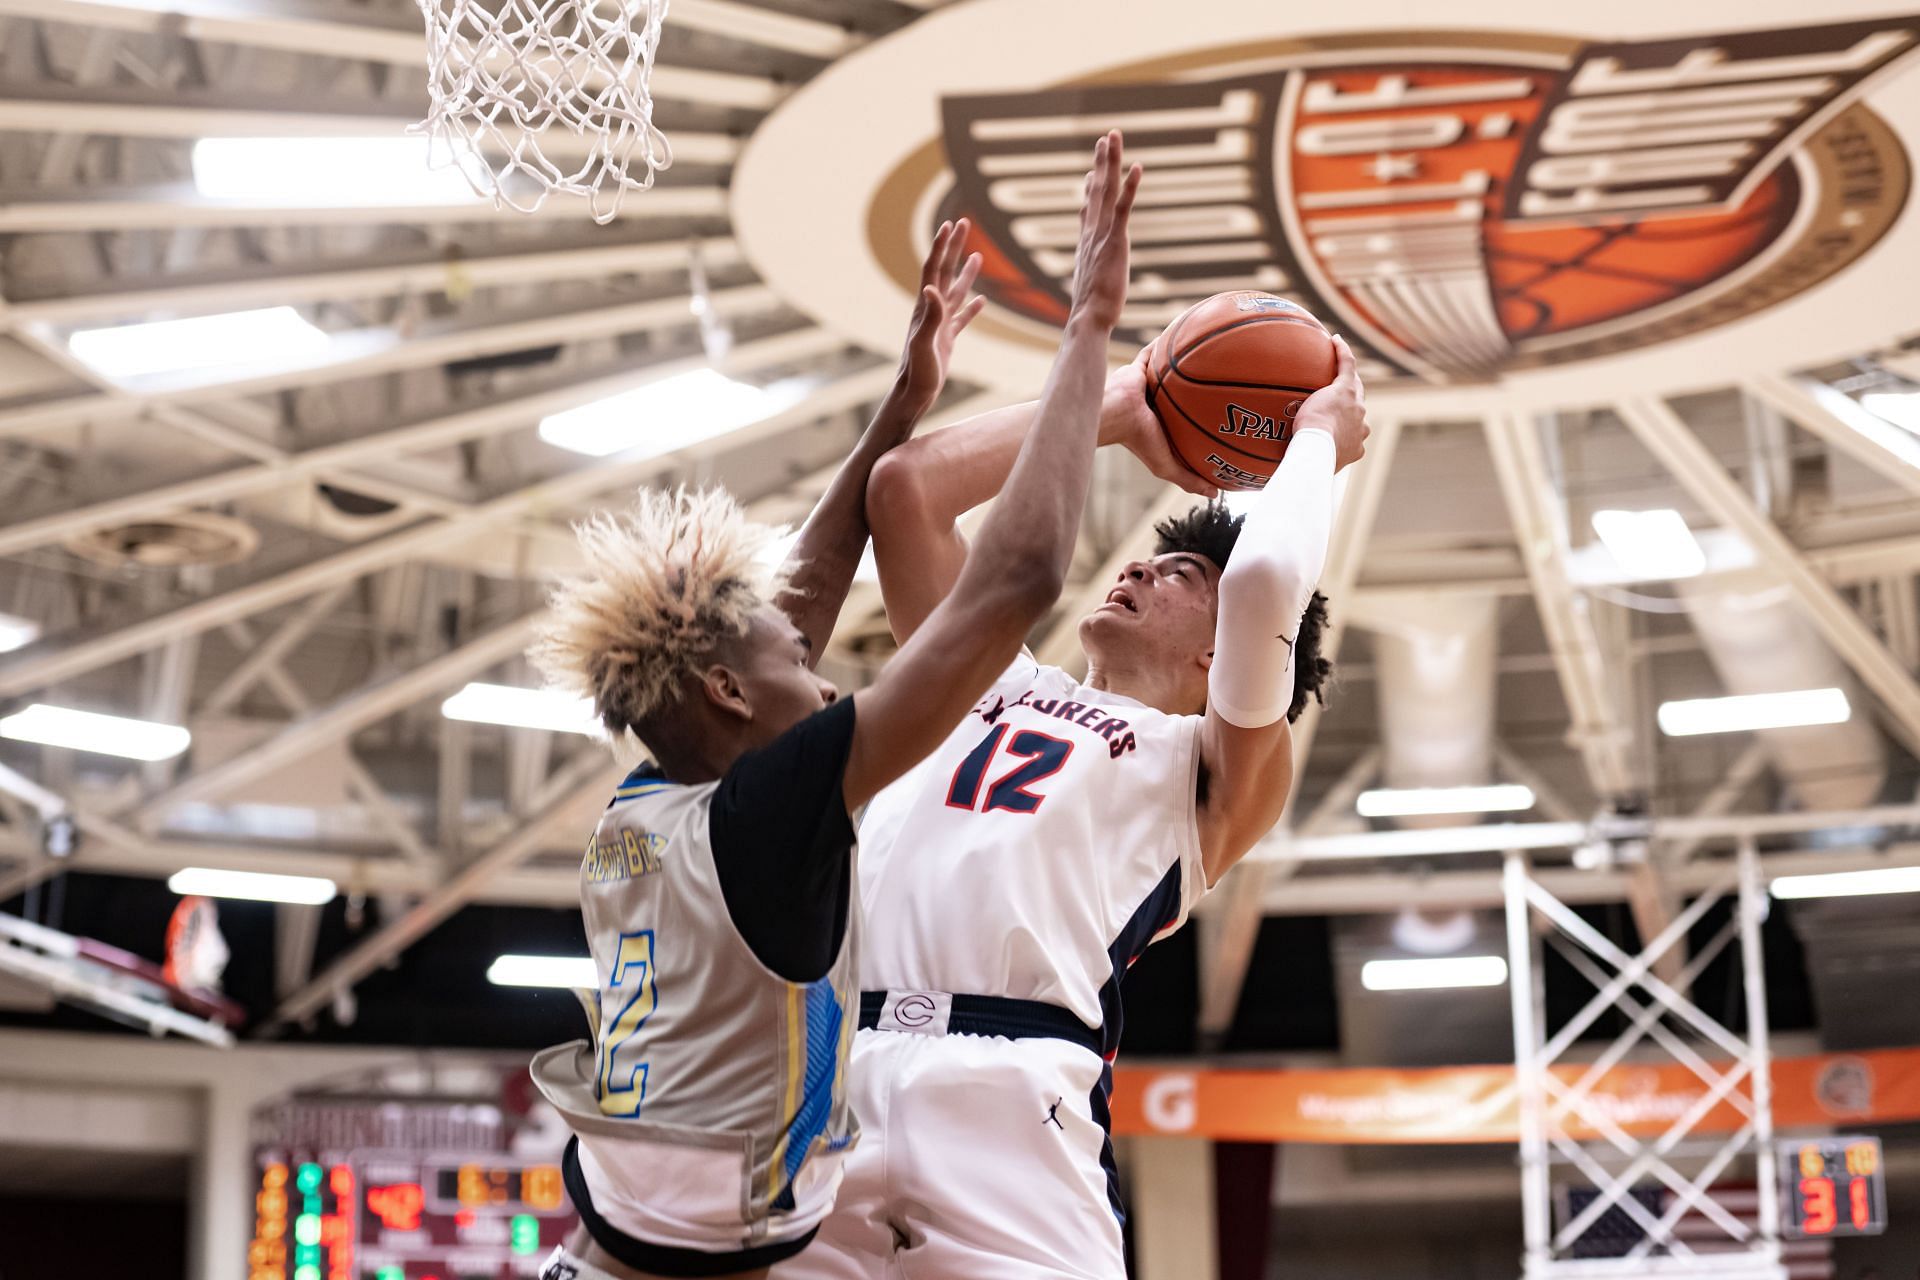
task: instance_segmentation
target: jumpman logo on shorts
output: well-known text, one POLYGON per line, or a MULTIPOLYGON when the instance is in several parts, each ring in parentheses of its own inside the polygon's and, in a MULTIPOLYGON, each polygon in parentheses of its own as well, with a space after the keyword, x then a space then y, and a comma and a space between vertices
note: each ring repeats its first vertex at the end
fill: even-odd
POLYGON ((1055 1102, 1049 1107, 1047 1116, 1043 1120, 1043 1127, 1049 1122, 1064 1133, 1064 1127, 1059 1120, 1057 1114, 1058 1109, 1064 1098, 1056 1098, 1055 1102))

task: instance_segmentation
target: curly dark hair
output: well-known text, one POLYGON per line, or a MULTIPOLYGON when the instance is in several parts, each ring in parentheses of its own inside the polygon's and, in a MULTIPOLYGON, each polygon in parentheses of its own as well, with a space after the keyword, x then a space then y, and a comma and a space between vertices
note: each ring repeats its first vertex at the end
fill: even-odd
MULTIPOLYGON (((1195 507, 1181 515, 1168 518, 1155 525, 1156 540, 1155 555, 1182 553, 1203 556, 1224 571, 1244 523, 1244 517, 1235 515, 1223 502, 1213 501, 1195 507)), ((1315 591, 1304 614, 1295 643, 1296 686, 1286 719, 1293 723, 1305 709, 1309 695, 1325 706, 1325 690, 1331 685, 1333 663, 1320 652, 1329 620, 1327 597, 1315 591)))

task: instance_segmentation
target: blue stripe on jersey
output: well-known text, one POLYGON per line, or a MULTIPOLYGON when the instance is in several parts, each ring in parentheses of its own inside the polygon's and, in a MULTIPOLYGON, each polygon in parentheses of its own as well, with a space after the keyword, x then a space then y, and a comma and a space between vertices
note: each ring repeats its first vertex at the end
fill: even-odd
MULTIPOLYGON (((1113 973, 1100 990, 1102 1049, 1106 1063, 1099 1084, 1091 1098, 1093 1116, 1105 1132, 1110 1130, 1109 1098, 1112 1085, 1111 1064, 1119 1048, 1123 1019, 1121 987, 1126 972, 1157 936, 1178 919, 1181 900, 1182 865, 1176 862, 1131 915, 1108 950, 1113 973)), ((1117 1171, 1110 1136, 1104 1140, 1100 1159, 1107 1175, 1109 1201, 1116 1218, 1124 1223, 1125 1217, 1119 1194, 1117 1171)))
POLYGON ((829 1120, 840 1066, 841 1035, 844 1013, 830 979, 822 979, 803 987, 803 1013, 805 1028, 805 1064, 801 1100, 790 1123, 784 1157, 784 1169, 789 1185, 810 1153, 813 1142, 825 1129, 829 1120))
POLYGON ((676 785, 667 780, 657 764, 648 761, 637 767, 626 776, 616 789, 613 801, 615 803, 656 793, 676 785))

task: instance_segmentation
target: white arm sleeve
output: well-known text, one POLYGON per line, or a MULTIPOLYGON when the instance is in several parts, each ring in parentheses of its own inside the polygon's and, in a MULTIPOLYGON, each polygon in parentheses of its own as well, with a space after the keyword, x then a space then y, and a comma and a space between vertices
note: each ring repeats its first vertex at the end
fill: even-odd
POLYGON ((1285 716, 1293 700, 1295 680, 1294 641, 1325 564, 1334 508, 1336 449, 1331 433, 1312 427, 1295 435, 1271 480, 1250 508, 1220 582, 1214 658, 1209 674, 1209 707, 1230 723, 1248 729, 1274 724, 1285 716))

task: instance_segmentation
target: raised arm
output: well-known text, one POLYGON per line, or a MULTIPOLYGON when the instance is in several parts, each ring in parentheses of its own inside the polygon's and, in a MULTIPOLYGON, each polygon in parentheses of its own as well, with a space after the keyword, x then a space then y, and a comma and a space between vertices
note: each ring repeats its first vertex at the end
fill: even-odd
POLYGON ((1294 697, 1295 643, 1324 565, 1332 526, 1335 472, 1362 457, 1367 434, 1364 395, 1348 345, 1336 338, 1339 363, 1335 381, 1309 398, 1296 418, 1295 434, 1277 471, 1250 508, 1219 585, 1214 657, 1209 672, 1208 706, 1201 729, 1202 767, 1207 776, 1206 801, 1198 819, 1208 884, 1218 881, 1281 817, 1293 782, 1292 739, 1287 714, 1294 697))
POLYGON ((1052 606, 1064 581, 1089 485, 1108 341, 1125 296, 1128 276, 1127 222, 1141 175, 1138 166, 1123 172, 1120 137, 1116 131, 1099 142, 1081 219, 1073 303, 1060 349, 1030 430, 1020 445, 1007 485, 952 587, 871 686, 856 693, 857 722, 842 790, 851 810, 933 751, 1016 656, 1027 634, 1052 606))
MULTIPOLYGON (((988 412, 909 442, 879 460, 867 489, 867 511, 889 622, 897 641, 904 643, 953 588, 967 557, 967 544, 957 525, 958 517, 999 493, 1036 418, 1040 402, 1027 402, 988 412)), ((1140 360, 1108 374, 1100 402, 1098 442, 1126 446, 1156 475, 1203 497, 1214 496, 1214 487, 1177 461, 1145 402, 1140 360)))
POLYGON ((788 559, 793 565, 788 587, 775 602, 810 641, 809 665, 817 663, 827 645, 867 542, 866 493, 875 464, 907 439, 942 390, 954 339, 978 312, 984 300, 966 298, 982 262, 977 254, 961 258, 969 224, 963 220, 941 225, 923 268, 920 288, 897 378, 855 447, 805 522, 788 559))

